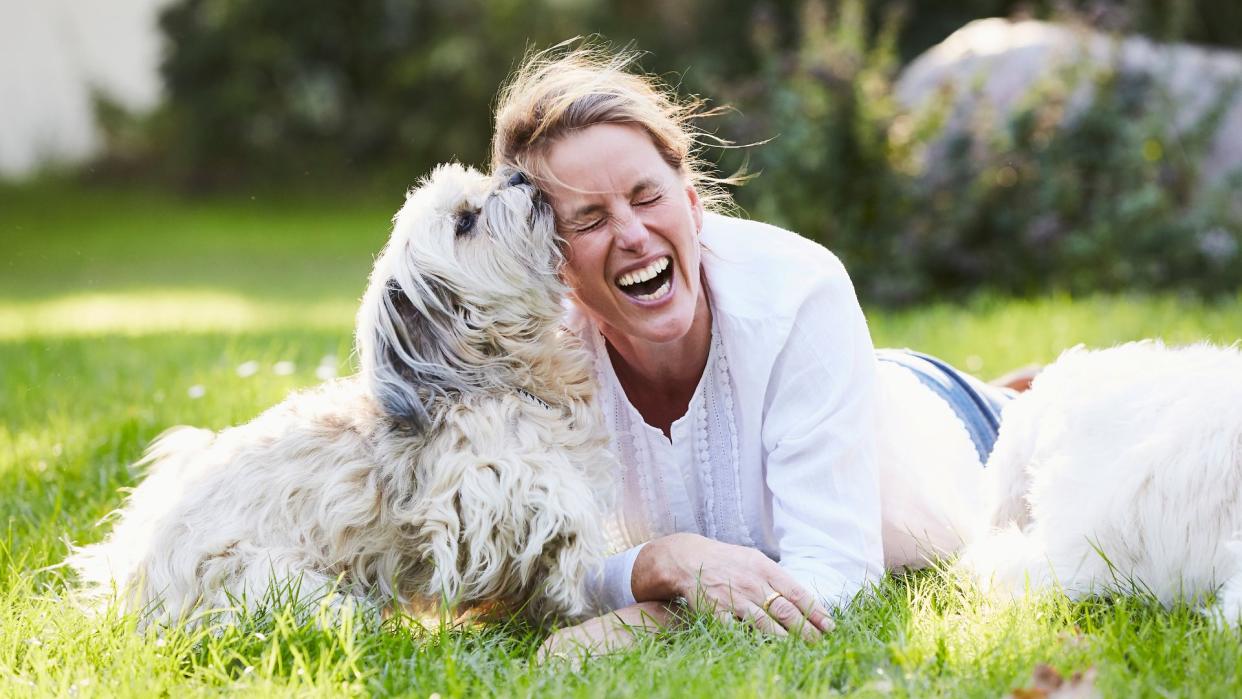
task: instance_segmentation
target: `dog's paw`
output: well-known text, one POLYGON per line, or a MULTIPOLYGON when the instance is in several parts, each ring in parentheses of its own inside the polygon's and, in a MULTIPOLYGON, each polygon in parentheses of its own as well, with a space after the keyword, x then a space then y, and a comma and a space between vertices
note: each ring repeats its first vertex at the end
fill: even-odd
POLYGON ((955 567, 982 593, 991 597, 1018 598, 1028 593, 1046 589, 1055 583, 1044 549, 1016 527, 995 530, 979 538, 964 550, 955 567))

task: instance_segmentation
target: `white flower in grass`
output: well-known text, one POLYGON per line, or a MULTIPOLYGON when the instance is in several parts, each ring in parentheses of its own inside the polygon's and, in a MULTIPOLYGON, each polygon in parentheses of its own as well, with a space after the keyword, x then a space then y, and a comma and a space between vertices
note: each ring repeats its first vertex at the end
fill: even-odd
POLYGON ((276 363, 273 367, 273 373, 280 376, 285 376, 293 374, 296 369, 295 363, 285 360, 276 363))
POLYGON ((190 399, 200 399, 205 395, 206 391, 205 387, 200 384, 196 384, 189 387, 187 391, 187 394, 190 399))
POLYGON ((238 377, 246 378, 252 376, 258 372, 259 368, 259 362, 251 360, 241 364, 236 367, 236 373, 238 377))
POLYGON ((337 359, 335 355, 329 354, 322 357, 316 370, 315 375, 322 381, 327 381, 337 376, 337 359))

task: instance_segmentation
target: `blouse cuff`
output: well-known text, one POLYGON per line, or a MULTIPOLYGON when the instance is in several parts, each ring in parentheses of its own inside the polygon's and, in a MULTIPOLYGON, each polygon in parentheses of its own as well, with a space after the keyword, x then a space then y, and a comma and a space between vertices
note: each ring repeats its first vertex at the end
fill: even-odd
POLYGON ((632 570, 638 554, 645 545, 644 543, 608 557, 603 562, 590 576, 588 583, 596 609, 597 615, 637 604, 632 591, 632 570))
POLYGON ((845 576, 833 571, 810 571, 797 566, 783 565, 787 573, 806 590, 810 592, 829 609, 833 609, 847 606, 854 598, 865 583, 864 581, 851 581, 845 576))

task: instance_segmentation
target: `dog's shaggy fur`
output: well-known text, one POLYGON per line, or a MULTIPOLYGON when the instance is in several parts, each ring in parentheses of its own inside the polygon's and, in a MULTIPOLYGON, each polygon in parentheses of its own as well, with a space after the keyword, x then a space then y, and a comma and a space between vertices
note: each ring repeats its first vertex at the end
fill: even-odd
POLYGON ((524 180, 487 177, 458 166, 441 166, 412 193, 397 216, 390 241, 376 263, 358 317, 356 337, 361 374, 293 395, 247 424, 218 432, 180 427, 157 439, 142 462, 149 474, 132 493, 106 541, 77 549, 70 558, 86 597, 101 602, 115 595, 123 608, 160 623, 194 623, 203 612, 250 613, 276 601, 361 605, 377 610, 392 606, 499 604, 539 619, 548 614, 571 618, 586 612, 583 578, 604 550, 600 522, 608 503, 614 465, 593 397, 587 357, 559 327, 564 289, 556 274, 560 258, 550 210, 524 180))
POLYGON ((1216 603, 1226 619, 1238 623, 1242 610, 1242 356, 1238 349, 1198 345, 1173 350, 1157 342, 1142 342, 1099 351, 1069 350, 1037 376, 1032 387, 1005 408, 1000 434, 985 471, 983 536, 968 546, 959 562, 983 585, 1007 593, 1058 586, 1075 599, 1100 593, 1146 591, 1167 605, 1179 600, 1197 601, 1222 585, 1216 603))

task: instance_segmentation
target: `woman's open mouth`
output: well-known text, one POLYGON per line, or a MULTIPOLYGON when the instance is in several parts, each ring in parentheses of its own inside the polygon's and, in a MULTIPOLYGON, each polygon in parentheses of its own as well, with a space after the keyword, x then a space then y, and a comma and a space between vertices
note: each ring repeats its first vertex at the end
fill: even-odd
POLYGON ((671 290, 673 274, 672 256, 664 256, 654 261, 642 269, 632 271, 621 276, 614 281, 616 285, 624 294, 641 301, 653 301, 662 298, 671 290))

